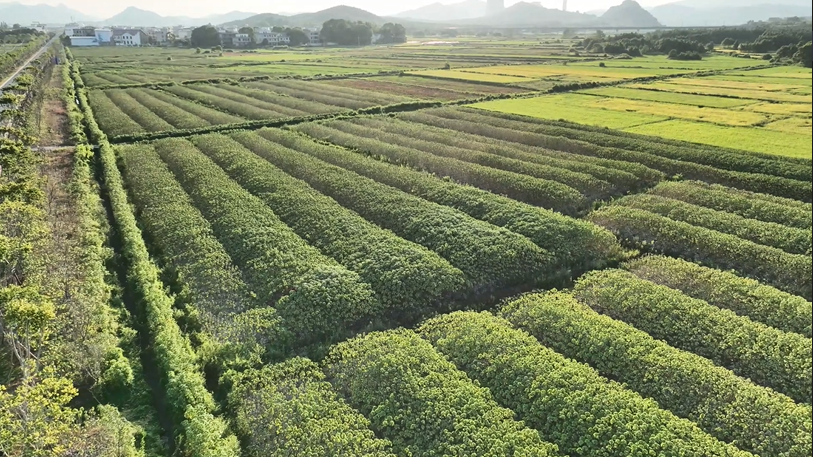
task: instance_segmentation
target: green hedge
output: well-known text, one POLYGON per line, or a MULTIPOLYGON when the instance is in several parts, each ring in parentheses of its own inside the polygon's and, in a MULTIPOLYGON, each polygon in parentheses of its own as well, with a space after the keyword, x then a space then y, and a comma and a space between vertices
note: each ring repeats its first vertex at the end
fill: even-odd
POLYGON ((712 269, 679 259, 659 256, 648 256, 623 264, 624 268, 639 277, 680 291, 692 297, 703 300, 720 308, 732 310, 738 314, 787 332, 794 332, 809 338, 813 335, 811 328, 813 317, 811 302, 750 279, 740 277, 730 272, 712 269))
POLYGON ((648 251, 660 252, 669 255, 703 263, 715 268, 736 270, 742 275, 770 284, 785 291, 810 299, 813 294, 811 290, 811 278, 813 274, 810 256, 790 254, 778 249, 756 244, 731 235, 673 220, 646 211, 620 206, 608 206, 590 214, 587 219, 604 227, 618 235, 622 241, 648 251))
MULTIPOLYGON (((574 188, 561 183, 505 171, 452 158, 442 157, 425 152, 360 137, 355 133, 348 133, 320 124, 309 123, 297 125, 296 129, 318 139, 328 141, 343 147, 359 150, 367 154, 380 155, 395 163, 415 167, 440 176, 447 176, 459 182, 499 194, 504 194, 516 200, 573 215, 587 208, 589 203, 579 191, 574 188)), ((353 129, 352 125, 344 129, 363 132, 367 130, 363 126, 353 129)))
POLYGON ((292 456, 311 457, 344 456, 349 457, 394 457, 389 441, 377 438, 370 428, 370 421, 349 406, 325 380, 325 376, 316 364, 307 359, 293 358, 283 363, 241 373, 233 373, 223 379, 233 384, 227 399, 235 430, 244 442, 244 455, 250 457, 292 456))
POLYGON ((662 138, 646 136, 615 130, 566 122, 538 119, 524 116, 470 109, 465 112, 475 115, 478 122, 487 122, 492 125, 575 139, 587 139, 592 143, 620 149, 643 152, 676 160, 701 164, 725 170, 764 174, 805 181, 809 179, 813 170, 810 159, 791 158, 735 149, 729 149, 706 145, 701 145, 662 138))
POLYGON ((302 136, 280 130, 262 129, 258 134, 272 141, 312 156, 430 201, 457 209, 475 218, 503 227, 527 237, 539 246, 553 254, 557 274, 568 276, 594 268, 599 268, 624 256, 618 242, 611 233, 593 224, 575 219, 471 187, 461 185, 440 179, 432 175, 366 158, 358 154, 337 148, 318 144, 302 136))
POLYGON ((813 225, 813 205, 789 199, 735 189, 719 185, 710 184, 694 181, 686 182, 664 182, 652 189, 650 193, 661 196, 675 199, 716 210, 727 212, 751 219, 776 223, 799 229, 810 230, 813 225))
POLYGON ((780 224, 755 220, 722 211, 718 211, 658 195, 646 194, 639 194, 622 198, 613 202, 614 205, 622 206, 646 211, 666 217, 670 219, 732 235, 759 244, 776 248, 792 254, 809 254, 811 250, 811 231, 788 227, 780 224))
MULTIPOLYGON (((366 220, 316 191, 305 183, 290 176, 254 154, 232 138, 221 135, 205 135, 191 139, 200 150, 220 166, 243 187, 261 199, 290 227, 307 242, 360 276, 362 280, 371 285, 378 299, 388 310, 410 314, 426 310, 463 287, 465 283, 465 275, 432 251, 402 239, 366 220)), ((255 150, 271 149, 284 153, 286 149, 248 132, 232 134, 255 150)))
POLYGON ((258 362, 266 346, 280 346, 284 337, 284 331, 274 308, 251 311, 260 305, 243 280, 241 274, 215 236, 209 223, 193 205, 190 198, 163 163, 150 144, 117 147, 127 188, 137 211, 137 216, 153 249, 176 275, 181 287, 180 301, 186 303, 187 313, 194 322, 193 329, 201 327, 205 334, 202 348, 197 351, 206 358, 229 357, 231 364, 242 360, 258 362))
POLYGON ((446 128, 530 146, 557 150, 569 153, 630 162, 646 166, 670 175, 722 184, 747 190, 775 195, 811 203, 813 196, 813 182, 755 173, 725 170, 710 166, 663 157, 652 153, 608 147, 592 143, 589 136, 577 137, 572 139, 561 136, 530 132, 520 126, 504 127, 490 125, 486 120, 495 118, 466 111, 446 109, 422 112, 406 118, 433 126, 446 128))
MULTIPOLYGON (((559 183, 576 190, 590 200, 603 199, 618 193, 610 183, 596 178, 591 175, 543 164, 526 162, 493 154, 480 152, 416 139, 407 131, 393 133, 358 124, 358 119, 352 122, 338 121, 327 123, 328 127, 363 138, 369 138, 386 144, 384 151, 392 151, 394 155, 386 154, 389 159, 397 163, 402 162, 408 165, 414 163, 421 168, 431 171, 431 165, 427 164, 425 158, 431 158, 430 162, 443 163, 425 154, 449 158, 448 165, 434 173, 446 176, 465 176, 467 180, 472 180, 471 171, 482 170, 484 177, 494 181, 501 173, 492 177, 493 171, 480 168, 481 166, 532 177, 547 181, 559 183), (461 167, 452 165, 461 161, 467 163, 461 167), (469 163, 479 165, 469 170, 469 163)), ((382 148, 378 147, 371 141, 362 141, 366 147, 358 148, 369 154, 382 155, 382 148)))
POLYGON ((417 332, 431 342, 448 359, 491 391, 499 403, 517 412, 518 416, 540 433, 543 438, 557 444, 566 455, 589 457, 647 455, 691 457, 732 456, 745 457, 751 455, 723 443, 701 431, 695 424, 661 409, 654 401, 645 399, 615 382, 605 379, 587 365, 575 362, 539 344, 534 338, 523 331, 514 329, 506 320, 487 313, 467 313, 459 312, 435 318, 423 324, 417 332))
POLYGON ((206 390, 205 383, 194 353, 174 318, 173 301, 166 295, 159 271, 150 258, 134 216, 128 202, 121 175, 116 165, 115 153, 94 119, 77 66, 71 62, 74 81, 89 140, 98 145, 103 185, 109 199, 112 216, 121 244, 121 248, 127 270, 128 285, 139 303, 139 309, 144 313, 152 349, 166 389, 165 399, 172 413, 172 420, 179 430, 176 439, 184 455, 198 457, 239 457, 240 451, 236 438, 228 433, 226 422, 214 415, 216 408, 212 395, 206 390))
MULTIPOLYGON (((262 148, 253 151, 287 173, 306 182, 318 191, 334 199, 343 206, 357 213, 369 221, 436 252, 466 274, 470 292, 477 295, 512 286, 534 284, 545 278, 551 268, 550 255, 525 237, 474 219, 456 210, 432 203, 314 158, 307 154, 291 150, 284 151, 276 148, 262 148)), ((311 142, 314 148, 322 147, 311 142)), ((246 143, 250 149, 253 143, 246 143)), ((269 131, 272 136, 277 132, 269 131)))
POLYGON ((809 406, 796 404, 789 398, 770 389, 760 387, 697 355, 676 349, 629 325, 597 313, 568 295, 555 292, 528 295, 511 302, 503 308, 501 315, 518 327, 529 332, 544 345, 568 357, 587 363, 603 375, 622 383, 646 398, 653 398, 661 407, 696 423, 704 430, 719 439, 764 457, 806 457, 813 453, 811 410, 809 406))
POLYGON ((309 342, 325 338, 331 340, 346 331, 346 326, 377 313, 380 307, 369 285, 361 281, 357 274, 349 271, 308 244, 279 219, 260 199, 252 195, 229 178, 227 174, 197 149, 191 142, 180 139, 168 139, 155 142, 155 148, 204 217, 210 222, 213 232, 233 261, 241 270, 245 281, 257 295, 258 302, 265 306, 275 306, 282 317, 286 327, 293 332, 296 339, 309 342))
MULTIPOLYGON (((664 174, 643 166, 626 162, 572 154, 522 145, 448 129, 442 129, 414 122, 406 122, 398 118, 368 117, 370 118, 357 118, 354 122, 383 131, 407 135, 412 138, 422 140, 421 145, 445 145, 497 155, 526 162, 547 165, 589 175, 612 184, 622 193, 656 184, 665 178, 664 174)), ((420 115, 420 112, 402 114, 400 118, 407 119, 413 115, 420 115)), ((424 148, 428 152, 432 151, 424 148)))
POLYGON ((497 405, 489 391, 476 385, 463 373, 459 371, 429 344, 411 331, 400 330, 365 335, 337 345, 331 351, 324 363, 328 379, 353 407, 369 418, 377 435, 391 440, 396 455, 491 457, 538 457, 558 455, 556 446, 541 441, 538 433, 515 420, 513 412, 497 405))
POLYGON ((631 273, 620 270, 587 273, 575 284, 574 297, 598 312, 623 321, 675 347, 695 353, 756 382, 785 394, 801 403, 810 403, 813 396, 813 350, 811 340, 800 335, 781 331, 685 295, 679 291, 641 279, 631 273))

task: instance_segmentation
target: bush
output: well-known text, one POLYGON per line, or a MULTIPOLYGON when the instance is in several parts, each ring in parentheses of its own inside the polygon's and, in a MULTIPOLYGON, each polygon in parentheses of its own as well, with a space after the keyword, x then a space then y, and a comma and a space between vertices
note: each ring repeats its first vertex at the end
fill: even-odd
POLYGON ((606 67, 606 63, 604 62, 600 62, 599 65, 599 67, 604 68, 606 67))

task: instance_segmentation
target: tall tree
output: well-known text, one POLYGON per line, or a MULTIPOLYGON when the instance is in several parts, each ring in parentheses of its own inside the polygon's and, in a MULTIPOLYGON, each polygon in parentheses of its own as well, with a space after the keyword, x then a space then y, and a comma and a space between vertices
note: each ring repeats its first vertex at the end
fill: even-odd
POLYGON ((406 43, 406 31, 403 25, 391 23, 385 23, 378 32, 381 36, 379 43, 385 44, 398 43, 406 43))
POLYGON ((192 46, 207 48, 209 48, 220 45, 220 37, 215 27, 208 25, 204 25, 193 30, 191 36, 191 42, 192 46))
POLYGON ((362 22, 354 22, 341 19, 332 19, 324 23, 321 33, 321 38, 323 42, 330 42, 345 46, 362 45, 369 45, 372 40, 372 34, 373 28, 371 24, 362 22))

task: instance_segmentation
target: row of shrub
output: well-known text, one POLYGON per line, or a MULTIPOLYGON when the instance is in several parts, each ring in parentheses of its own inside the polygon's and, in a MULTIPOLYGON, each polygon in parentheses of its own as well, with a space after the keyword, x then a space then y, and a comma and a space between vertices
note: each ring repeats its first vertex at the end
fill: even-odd
POLYGON ((315 82, 305 82, 289 80, 281 81, 249 83, 249 86, 265 91, 269 91, 292 97, 355 110, 375 106, 383 106, 392 104, 410 102, 409 98, 384 93, 357 89, 333 85, 326 85, 315 82))
MULTIPOLYGON (((604 159, 530 147, 525 148, 518 144, 512 144, 489 138, 451 130, 432 127, 424 124, 414 123, 391 117, 360 117, 353 120, 358 124, 373 128, 379 131, 394 133, 421 141, 414 141, 415 147, 430 153, 430 147, 439 147, 445 145, 470 151, 477 151, 530 163, 544 165, 589 175, 613 185, 614 191, 620 194, 654 185, 666 177, 661 173, 643 166, 626 162, 604 159)), ((401 117, 409 118, 409 112, 401 117)))
POLYGON ((265 203, 232 181, 224 171, 199 151, 191 142, 181 139, 166 139, 155 143, 156 150, 204 217, 211 225, 212 231, 232 260, 240 269, 247 284, 256 294, 258 303, 262 306, 276 307, 286 326, 297 341, 310 342, 333 338, 345 331, 346 324, 355 322, 364 317, 376 314, 380 306, 368 284, 364 283, 356 273, 351 272, 309 245, 277 217, 265 203))
POLYGON ((172 421, 178 429, 176 439, 181 450, 187 455, 205 457, 237 457, 240 453, 236 438, 228 434, 226 422, 214 415, 216 407, 213 397, 206 389, 205 382, 194 352, 174 318, 173 301, 166 293, 158 269, 151 260, 134 215, 128 202, 121 175, 116 165, 115 154, 105 135, 98 126, 91 110, 78 68, 73 61, 70 51, 66 50, 72 66, 71 72, 89 140, 98 145, 103 185, 108 198, 126 266, 128 286, 139 303, 139 310, 144 313, 152 349, 166 390, 165 400, 172 413, 172 421))
POLYGON ((750 279, 744 278, 729 272, 706 267, 679 259, 660 256, 647 256, 624 264, 623 268, 643 279, 678 290, 689 296, 702 300, 723 309, 729 309, 740 315, 787 332, 791 332, 812 338, 811 325, 813 318, 811 302, 750 279))
POLYGON ((608 270, 586 274, 578 281, 573 294, 582 303, 601 313, 623 321, 675 347, 698 354, 755 382, 785 394, 801 403, 811 403, 813 378, 813 351, 810 340, 800 335, 781 331, 685 295, 679 291, 653 283, 621 270, 608 270))
POLYGON ((515 420, 513 411, 499 406, 487 389, 478 386, 434 349, 431 344, 407 329, 365 335, 334 346, 324 362, 327 377, 338 392, 346 398, 349 404, 370 420, 376 435, 390 440, 395 455, 448 455, 492 457, 523 456, 543 457, 560 455, 555 445, 542 441, 538 432, 515 420))
MULTIPOLYGON (((298 125, 296 129, 318 139, 324 140, 343 147, 360 151, 366 154, 382 156, 395 164, 411 166, 441 176, 447 176, 459 182, 477 187, 498 194, 506 195, 516 200, 573 215, 588 208, 588 200, 575 188, 559 182, 541 179, 489 167, 454 158, 445 157, 360 136, 370 130, 363 127, 350 124, 332 123, 328 125, 312 123, 298 125)), ((387 134, 376 135, 387 138, 387 134)))
POLYGON ((603 146, 600 138, 595 138, 596 143, 588 142, 591 138, 583 132, 578 133, 577 139, 571 139, 560 135, 533 133, 525 126, 502 127, 489 125, 489 119, 501 120, 493 116, 474 114, 468 111, 440 110, 412 114, 409 119, 434 126, 447 128, 536 147, 548 148, 573 153, 609 159, 620 160, 641 164, 670 175, 722 184, 747 190, 791 198, 809 203, 813 197, 813 183, 764 174, 726 170, 707 165, 668 158, 653 153, 603 146))
MULTIPOLYGON (((617 193, 612 184, 588 174, 540 163, 531 163, 504 156, 435 143, 414 138, 406 132, 389 132, 379 129, 371 129, 361 124, 357 118, 352 123, 343 121, 330 122, 327 126, 361 137, 373 139, 390 145, 386 150, 401 151, 401 155, 397 155, 390 160, 410 165, 409 157, 426 157, 415 152, 426 153, 451 159, 453 163, 466 162, 477 165, 476 170, 485 167, 528 176, 546 181, 556 182, 577 190, 588 200, 603 199, 617 193)), ((456 174, 461 172, 461 167, 449 167, 434 173, 452 177, 453 173, 444 171, 450 170, 456 174)), ((366 153, 383 155, 380 148, 372 149, 372 145, 365 141, 367 147, 363 149, 366 153)), ((424 161, 414 165, 423 168, 424 161)), ((462 164, 463 169, 468 168, 467 164, 462 164)), ((467 174, 470 180, 472 174, 467 174)))
POLYGON ((528 332, 546 346, 569 358, 588 364, 604 376, 617 381, 644 397, 653 399, 659 406, 694 422, 711 435, 761 456, 801 457, 809 456, 813 447, 811 412, 810 406, 797 404, 788 397, 752 383, 700 356, 674 348, 627 324, 597 313, 568 294, 553 291, 543 294, 531 294, 510 302, 502 310, 500 314, 515 326, 528 332))
POLYGON ((704 145, 688 144, 682 141, 656 137, 647 137, 622 131, 566 122, 532 118, 506 113, 490 112, 486 113, 479 110, 463 109, 470 114, 481 114, 493 118, 489 123, 495 126, 510 127, 519 125, 523 126, 525 131, 575 139, 589 138, 589 142, 620 149, 638 151, 673 159, 707 165, 726 170, 765 174, 805 181, 811 170, 810 160, 801 159, 704 145))
POLYGON ((222 379, 232 386, 227 397, 235 431, 244 443, 244 455, 251 457, 289 455, 367 457, 395 457, 390 440, 377 438, 371 428, 370 421, 351 407, 335 391, 319 367, 308 359, 294 358, 285 362, 239 373, 231 372, 222 379))
MULTIPOLYGON (((535 284, 550 272, 550 254, 522 236, 470 217, 454 209, 435 204, 330 164, 302 152, 272 148, 258 148, 252 150, 288 174, 304 181, 323 194, 333 198, 344 207, 356 212, 367 220, 393 232, 403 238, 421 245, 439 254, 467 276, 469 293, 477 295, 513 286, 535 284)), ((274 142, 280 131, 262 130, 260 135, 274 142)), ((252 149, 254 143, 246 140, 245 145, 252 149)), ((311 142, 312 148, 318 149, 324 147, 311 142)), ((243 143, 243 135, 238 135, 234 138, 243 143)))
POLYGON ((227 136, 215 134, 190 138, 192 142, 207 156, 220 166, 239 184, 266 203, 282 221, 310 244, 359 275, 362 280, 372 286, 377 298, 387 311, 408 314, 428 310, 442 300, 450 297, 464 286, 466 279, 464 274, 434 252, 399 237, 375 225, 316 191, 301 180, 295 179, 250 151, 276 151, 282 154, 287 153, 285 148, 249 132, 231 134, 241 142, 227 136), (250 145, 250 150, 241 144, 250 145))
POLYGON ((694 226, 702 227, 739 237, 743 239, 766 246, 774 247, 793 254, 809 254, 811 250, 811 231, 788 227, 777 223, 760 221, 721 211, 715 210, 669 198, 650 194, 637 194, 617 200, 612 204, 626 207, 639 209, 663 216, 676 221, 685 222, 694 226))
POLYGON ((611 233, 595 225, 472 187, 456 184, 429 174, 367 158, 361 155, 335 147, 318 144, 303 136, 281 130, 263 129, 258 134, 274 142, 296 151, 303 152, 322 160, 435 203, 457 209, 477 219, 491 223, 527 237, 541 248, 553 254, 552 274, 568 277, 593 268, 599 268, 622 257, 623 253, 618 242, 611 233))
POLYGON ((813 226, 813 205, 790 199, 736 189, 723 186, 695 181, 682 182, 664 182, 650 190, 651 194, 673 199, 700 206, 737 215, 745 218, 780 224, 785 226, 809 231, 813 226))
POLYGON ((607 206, 590 214, 587 219, 604 227, 616 234, 624 243, 642 250, 662 253, 699 262, 716 268, 736 270, 742 275, 767 283, 785 291, 810 299, 813 294, 812 287, 813 266, 809 255, 790 254, 778 249, 757 244, 731 235, 673 220, 647 211, 621 206, 607 206))
POLYGON ((558 445, 563 454, 575 457, 651 455, 688 457, 733 456, 745 457, 749 455, 708 435, 691 422, 659 408, 656 402, 645 399, 616 382, 608 381, 587 365, 573 361, 543 346, 524 331, 514 329, 506 320, 487 313, 468 313, 460 312, 442 316, 425 322, 417 332, 427 339, 452 363, 489 389, 499 403, 514 410, 522 420, 539 432, 544 439, 558 445))

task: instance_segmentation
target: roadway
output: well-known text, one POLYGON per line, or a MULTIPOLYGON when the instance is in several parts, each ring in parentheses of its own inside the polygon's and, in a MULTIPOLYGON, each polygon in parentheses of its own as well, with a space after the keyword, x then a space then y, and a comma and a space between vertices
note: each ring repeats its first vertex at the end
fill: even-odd
POLYGON ((50 45, 54 43, 59 37, 55 36, 45 44, 44 43, 43 47, 36 52, 5 79, 0 82, 0 91, 12 83, 21 72, 44 53, 50 45))

